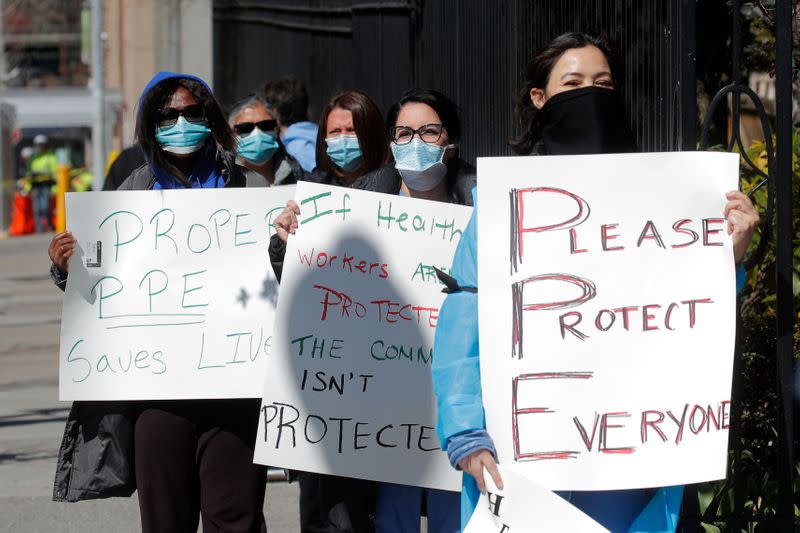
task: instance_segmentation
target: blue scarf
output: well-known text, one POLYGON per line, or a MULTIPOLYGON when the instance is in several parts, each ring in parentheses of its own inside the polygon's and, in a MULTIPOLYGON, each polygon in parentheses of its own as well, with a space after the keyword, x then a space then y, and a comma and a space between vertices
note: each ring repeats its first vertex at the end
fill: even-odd
MULTIPOLYGON (((215 149, 208 143, 199 153, 194 166, 188 178, 191 188, 220 188, 224 187, 224 180, 221 174, 217 170, 216 166, 215 149)), ((148 163, 157 181, 153 184, 153 190, 189 188, 165 170, 151 162, 148 163)))

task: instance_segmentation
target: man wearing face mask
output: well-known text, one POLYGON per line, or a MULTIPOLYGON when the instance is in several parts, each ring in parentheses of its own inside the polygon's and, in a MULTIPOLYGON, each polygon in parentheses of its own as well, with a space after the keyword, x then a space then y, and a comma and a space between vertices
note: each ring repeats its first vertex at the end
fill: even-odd
POLYGON ((229 115, 229 122, 235 133, 238 141, 237 160, 240 164, 257 172, 266 178, 270 185, 286 185, 295 183, 306 174, 296 160, 288 154, 278 138, 278 123, 267 107, 265 99, 261 96, 253 94, 239 101, 233 108, 229 115))
POLYGON ((476 169, 458 156, 458 145, 461 135, 461 124, 457 106, 446 95, 431 89, 413 89, 406 92, 390 109, 387 115, 387 124, 391 141, 390 145, 395 162, 377 170, 373 174, 383 180, 393 179, 397 181, 399 194, 417 198, 468 205, 472 205, 471 189, 476 185, 476 169))

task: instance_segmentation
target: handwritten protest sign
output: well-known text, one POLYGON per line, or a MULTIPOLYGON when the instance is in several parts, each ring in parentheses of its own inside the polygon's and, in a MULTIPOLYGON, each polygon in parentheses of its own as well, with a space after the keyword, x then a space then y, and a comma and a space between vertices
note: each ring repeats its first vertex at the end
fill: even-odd
POLYGON ((300 182, 296 197, 301 210, 298 232, 288 240, 271 356, 266 377, 255 457, 255 462, 317 472, 431 487, 459 490, 459 478, 440 449, 435 429, 435 406, 430 373, 434 335, 440 306, 444 298, 433 267, 449 269, 456 246, 472 212, 467 207, 300 182))
POLYGON ((737 188, 738 156, 715 153, 655 154, 479 159, 479 303, 481 375, 487 427, 496 444, 500 460, 517 462, 523 473, 552 490, 601 490, 682 484, 725 477, 735 320, 735 276, 731 244, 723 217, 726 192, 737 188))
POLYGON ((484 480, 486 484, 486 492, 482 493, 464 533, 518 533, 525 532, 548 533, 609 533, 606 529, 561 497, 504 465, 498 465, 503 483, 503 490, 498 489, 489 474, 484 470, 484 480))
POLYGON ((60 351, 60 400, 121 400, 260 397, 265 361, 269 352, 278 285, 269 263, 267 249, 273 221, 293 194, 293 188, 276 187, 267 189, 183 190, 71 193, 66 196, 67 226, 77 240, 76 255, 71 258, 63 309, 60 351))

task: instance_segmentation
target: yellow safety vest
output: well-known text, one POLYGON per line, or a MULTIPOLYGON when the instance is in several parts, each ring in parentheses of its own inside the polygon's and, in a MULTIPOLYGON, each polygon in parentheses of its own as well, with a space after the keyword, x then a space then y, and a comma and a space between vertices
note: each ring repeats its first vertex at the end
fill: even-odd
POLYGON ((45 182, 55 180, 58 165, 58 161, 54 153, 49 151, 42 154, 34 155, 31 160, 30 167, 30 172, 33 183, 45 182))

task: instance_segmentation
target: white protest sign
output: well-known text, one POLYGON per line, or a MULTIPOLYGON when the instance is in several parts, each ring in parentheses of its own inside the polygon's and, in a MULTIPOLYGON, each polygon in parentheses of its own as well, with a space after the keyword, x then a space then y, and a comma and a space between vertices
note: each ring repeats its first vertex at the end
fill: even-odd
POLYGON ((607 529, 603 527, 563 498, 511 469, 498 465, 503 483, 503 490, 497 488, 488 472, 484 470, 484 480, 486 484, 486 492, 482 493, 464 533, 518 533, 525 532, 548 533, 608 533, 607 529))
POLYGON ((501 462, 516 462, 524 474, 552 490, 605 490, 685 484, 725 477, 735 325, 735 276, 731 242, 723 215, 726 192, 737 188, 738 156, 716 153, 647 154, 479 159, 479 311, 482 390, 488 430, 494 439, 501 462))
POLYGON ((123 400, 260 397, 266 358, 269 353, 278 286, 266 253, 274 219, 293 195, 292 186, 260 189, 182 190, 69 193, 66 198, 67 226, 77 241, 76 253, 71 259, 62 316, 59 393, 61 400, 123 400))
POLYGON ((308 471, 459 491, 460 477, 450 466, 436 436, 435 404, 430 375, 435 327, 444 296, 433 267, 449 270, 453 254, 472 211, 468 207, 301 182, 297 187, 296 200, 301 210, 300 227, 287 243, 271 356, 267 370, 255 456, 255 462, 308 471))

